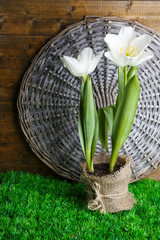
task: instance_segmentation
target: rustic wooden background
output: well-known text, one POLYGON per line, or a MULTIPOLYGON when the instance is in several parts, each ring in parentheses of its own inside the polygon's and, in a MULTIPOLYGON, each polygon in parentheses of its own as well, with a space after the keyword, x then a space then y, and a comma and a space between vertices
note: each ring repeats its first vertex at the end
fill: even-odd
MULTIPOLYGON (((16 102, 22 78, 25 71, 30 64, 31 60, 34 56, 48 40, 58 33, 67 26, 75 22, 83 20, 85 15, 108 16, 116 16, 125 17, 139 22, 159 32, 160 34, 160 1, 116 1, 86 0, 4 0, 0 0, 0 109, 1 113, 0 118, 0 171, 12 170, 20 170, 48 175, 53 173, 49 168, 36 157, 29 147, 20 128, 16 106, 16 102)), ((155 179, 160 179, 160 168, 151 177, 155 179)))

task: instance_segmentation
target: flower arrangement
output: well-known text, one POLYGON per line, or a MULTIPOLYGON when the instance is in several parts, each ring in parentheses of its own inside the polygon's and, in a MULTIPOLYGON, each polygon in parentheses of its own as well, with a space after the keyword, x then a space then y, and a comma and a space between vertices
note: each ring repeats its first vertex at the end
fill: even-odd
POLYGON ((136 33, 132 27, 122 27, 118 35, 112 34, 107 34, 104 40, 108 46, 109 50, 108 52, 101 51, 95 56, 91 48, 84 48, 80 53, 76 59, 71 57, 66 56, 60 57, 64 65, 74 76, 83 78, 81 86, 81 94, 79 112, 79 137, 83 152, 86 159, 88 170, 89 173, 94 172, 93 159, 97 143, 98 137, 103 147, 108 151, 108 136, 110 131, 112 142, 112 149, 109 170, 111 174, 114 170, 114 169, 119 151, 125 142, 131 130, 136 112, 140 91, 140 86, 137 74, 137 66, 145 61, 152 59, 153 55, 147 48, 150 42, 150 37, 146 34, 137 37, 136 33), (97 112, 94 100, 92 84, 90 75, 95 69, 103 54, 111 61, 118 66, 118 96, 115 105, 101 108, 97 112))

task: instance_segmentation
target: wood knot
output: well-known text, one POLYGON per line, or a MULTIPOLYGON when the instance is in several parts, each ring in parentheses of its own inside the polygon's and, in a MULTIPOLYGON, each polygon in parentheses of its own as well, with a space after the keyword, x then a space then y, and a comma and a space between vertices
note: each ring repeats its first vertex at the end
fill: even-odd
POLYGON ((129 12, 127 11, 131 10, 131 8, 133 5, 133 0, 130 0, 128 4, 127 3, 126 11, 129 12))
POLYGON ((7 22, 6 21, 6 17, 4 16, 0 16, 0 27, 2 27, 3 23, 7 22))
POLYGON ((68 11, 67 15, 72 16, 74 11, 76 10, 76 6, 73 5, 72 7, 68 6, 67 9, 67 13, 68 11))

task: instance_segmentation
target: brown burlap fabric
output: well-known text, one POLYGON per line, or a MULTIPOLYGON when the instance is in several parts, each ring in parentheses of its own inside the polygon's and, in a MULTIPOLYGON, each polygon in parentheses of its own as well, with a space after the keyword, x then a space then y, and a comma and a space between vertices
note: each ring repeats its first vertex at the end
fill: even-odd
MULTIPOLYGON (((117 212, 125 210, 129 210, 133 208, 133 204, 136 203, 136 202, 132 195, 128 190, 128 184, 130 179, 131 173, 130 162, 130 158, 126 156, 119 155, 117 161, 116 165, 117 164, 121 166, 120 169, 112 174, 109 174, 105 176, 100 177, 98 176, 88 175, 86 167, 86 163, 81 163, 82 168, 84 173, 81 175, 81 179, 84 184, 85 182, 87 195, 88 203, 88 208, 91 210, 98 210, 103 213, 110 212, 117 212)), ((110 158, 111 157, 103 153, 94 156, 94 166, 95 164, 104 163, 109 163, 110 158)))

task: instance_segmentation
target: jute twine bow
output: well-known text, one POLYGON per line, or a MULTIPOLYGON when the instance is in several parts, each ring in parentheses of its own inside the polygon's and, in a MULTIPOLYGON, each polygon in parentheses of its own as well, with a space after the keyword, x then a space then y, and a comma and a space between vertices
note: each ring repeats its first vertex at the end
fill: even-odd
POLYGON ((109 195, 104 195, 100 193, 100 190, 101 186, 96 182, 93 183, 89 182, 88 183, 93 190, 94 190, 96 194, 96 198, 94 200, 90 200, 88 203, 88 207, 89 209, 95 211, 93 210, 98 210, 98 208, 101 213, 106 213, 106 209, 104 204, 102 200, 102 198, 115 199, 119 199, 124 197, 128 194, 128 190, 119 194, 109 195))

